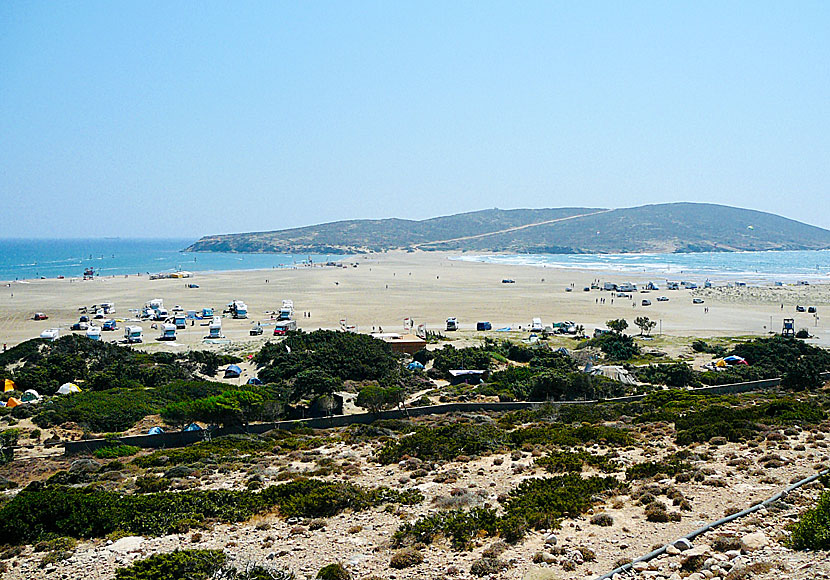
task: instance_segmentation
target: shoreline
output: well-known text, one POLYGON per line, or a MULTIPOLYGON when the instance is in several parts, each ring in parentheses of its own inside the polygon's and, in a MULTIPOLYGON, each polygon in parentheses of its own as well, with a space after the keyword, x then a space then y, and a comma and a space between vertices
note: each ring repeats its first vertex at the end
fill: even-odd
MULTIPOLYGON (((458 317, 463 332, 458 337, 481 339, 484 333, 472 333, 477 321, 490 321, 494 329, 508 327, 524 331, 533 317, 541 317, 545 323, 568 320, 584 325, 589 334, 611 319, 644 316, 660 321, 664 335, 700 337, 762 335, 780 331, 783 317, 795 317, 797 329, 806 328, 824 344, 830 344, 830 327, 813 314, 793 312, 795 304, 819 306, 819 316, 830 303, 830 285, 723 287, 696 290, 658 291, 613 299, 609 291, 582 291, 596 279, 641 284, 649 280, 649 275, 515 265, 508 269, 514 284, 501 283, 506 278, 504 265, 450 260, 456 253, 389 253, 358 256, 357 267, 295 267, 202 273, 186 279, 151 279, 145 275, 99 277, 85 281, 75 278, 18 281, 0 289, 0 343, 12 345, 37 336, 46 328, 59 327, 63 336, 78 318, 79 308, 106 302, 116 303, 116 319, 134 318, 128 310, 141 308, 149 299, 162 298, 169 311, 177 304, 187 311, 211 306, 219 312, 235 298, 248 304, 249 318, 244 320, 223 319, 223 332, 230 342, 257 345, 271 337, 270 312, 278 309, 283 299, 294 300, 298 327, 306 331, 321 328, 340 329, 341 320, 365 333, 375 331, 402 332, 405 317, 443 334, 447 317, 458 317), (266 326, 263 336, 251 338, 248 330, 259 320, 266 326), (42 322, 31 320, 35 312, 45 312, 50 318, 42 322), (692 304, 692 297, 704 298, 705 304, 692 304), (655 301, 661 294, 671 299, 667 302, 655 301), (640 305, 646 299, 653 303, 649 306, 640 305), (193 282, 200 288, 187 288, 193 282)), ((208 329, 195 325, 182 330, 176 343, 157 344, 147 324, 139 323, 146 329, 144 349, 214 348, 201 342, 208 329)), ((105 340, 121 339, 122 330, 102 335, 105 340)))

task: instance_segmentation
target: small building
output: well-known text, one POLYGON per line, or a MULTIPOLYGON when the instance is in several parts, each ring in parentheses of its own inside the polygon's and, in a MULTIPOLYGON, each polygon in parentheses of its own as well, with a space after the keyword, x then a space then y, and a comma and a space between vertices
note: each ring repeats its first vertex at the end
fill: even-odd
POLYGON ((412 334, 407 334, 385 333, 383 334, 373 334, 374 338, 379 338, 388 344, 394 352, 407 354, 411 355, 425 347, 427 343, 421 338, 412 334))

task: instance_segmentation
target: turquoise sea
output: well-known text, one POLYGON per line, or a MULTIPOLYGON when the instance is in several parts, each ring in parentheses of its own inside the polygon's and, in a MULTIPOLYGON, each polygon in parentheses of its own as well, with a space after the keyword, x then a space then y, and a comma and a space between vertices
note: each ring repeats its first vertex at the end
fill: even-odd
POLYGON ((712 280, 757 281, 779 281, 788 282, 802 280, 830 282, 830 250, 815 251, 714 252, 671 254, 583 254, 459 255, 456 260, 512 265, 527 265, 541 267, 606 271, 635 274, 659 275, 668 278, 675 278, 681 275, 708 278, 712 280))
POLYGON ((173 272, 177 270, 200 271, 218 271, 260 269, 291 266, 310 259, 315 263, 348 260, 347 256, 267 254, 199 253, 187 253, 180 251, 193 243, 195 239, 146 239, 101 238, 97 239, 0 239, 0 280, 30 279, 44 277, 51 278, 59 276, 72 277, 82 276, 85 269, 91 267, 101 276, 129 274, 173 272))

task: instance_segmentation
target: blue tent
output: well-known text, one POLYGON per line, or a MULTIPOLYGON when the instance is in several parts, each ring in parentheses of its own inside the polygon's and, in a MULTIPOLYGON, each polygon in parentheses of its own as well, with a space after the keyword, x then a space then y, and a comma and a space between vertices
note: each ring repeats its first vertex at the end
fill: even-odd
POLYGON ((235 378, 240 376, 242 372, 241 368, 236 365, 229 365, 225 372, 225 378, 235 378))
POLYGON ((417 361, 413 361, 406 366, 410 370, 422 370, 425 368, 423 364, 417 361))
POLYGON ((201 431, 202 429, 200 426, 194 423, 190 424, 184 428, 184 431, 201 431))
POLYGON ((150 428, 148 432, 149 435, 155 435, 162 434, 164 433, 163 429, 157 426, 150 428))
POLYGON ((247 382, 247 384, 252 385, 261 385, 263 384, 261 380, 256 377, 251 377, 247 382))

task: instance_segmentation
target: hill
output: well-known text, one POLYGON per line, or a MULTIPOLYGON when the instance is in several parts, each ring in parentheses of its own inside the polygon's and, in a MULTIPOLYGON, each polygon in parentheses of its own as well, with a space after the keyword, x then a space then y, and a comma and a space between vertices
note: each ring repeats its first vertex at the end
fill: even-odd
POLYGON ((512 252, 517 253, 599 253, 800 250, 830 249, 830 231, 769 213, 713 204, 691 203, 671 203, 617 209, 579 208, 484 210, 417 221, 393 218, 377 220, 350 220, 276 231, 206 236, 185 250, 193 252, 306 253, 359 253, 397 249, 512 252))

